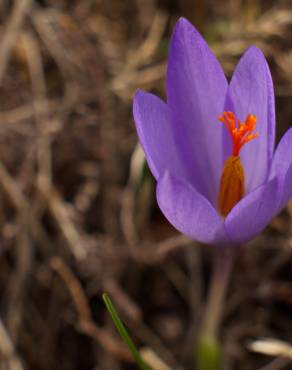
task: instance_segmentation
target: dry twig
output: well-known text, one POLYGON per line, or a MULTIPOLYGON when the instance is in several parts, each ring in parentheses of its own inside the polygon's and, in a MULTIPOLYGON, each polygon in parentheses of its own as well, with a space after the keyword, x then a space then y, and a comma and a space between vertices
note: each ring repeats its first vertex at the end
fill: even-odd
POLYGON ((9 19, 8 20, 6 29, 3 37, 1 41, 0 52, 0 87, 2 83, 3 76, 7 66, 12 49, 14 46, 16 41, 22 24, 24 20, 26 15, 30 8, 33 0, 16 0, 13 9, 9 19))
POLYGON ((1 320, 0 321, 0 351, 2 360, 6 361, 9 370, 24 370, 24 368, 21 360, 17 354, 16 353, 13 342, 10 337, 8 333, 1 320))

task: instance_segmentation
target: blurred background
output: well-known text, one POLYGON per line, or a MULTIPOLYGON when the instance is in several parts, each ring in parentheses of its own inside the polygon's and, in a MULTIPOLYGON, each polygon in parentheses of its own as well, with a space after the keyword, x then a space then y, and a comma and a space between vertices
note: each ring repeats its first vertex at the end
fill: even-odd
MULTIPOLYGON (((132 115, 132 98, 136 89, 140 88, 165 97, 165 70, 171 30, 179 16, 185 16, 200 30, 223 65, 229 79, 238 59, 249 45, 254 44, 261 48, 268 59, 274 80, 277 104, 277 141, 292 123, 292 2, 269 0, 22 0, 0 0, 0 339, 0 370, 105 370, 136 369, 128 352, 117 334, 101 300, 102 291, 108 292, 139 347, 143 349, 154 370, 193 370, 194 347, 212 264, 213 249, 192 242, 177 233, 162 216, 155 202, 155 185, 138 146, 132 115)), ((257 239, 241 250, 233 272, 223 319, 221 334, 227 370, 263 370, 292 369, 291 362, 275 353, 266 348, 267 354, 254 353, 256 339, 267 337, 292 343, 292 208, 290 204, 257 239)))

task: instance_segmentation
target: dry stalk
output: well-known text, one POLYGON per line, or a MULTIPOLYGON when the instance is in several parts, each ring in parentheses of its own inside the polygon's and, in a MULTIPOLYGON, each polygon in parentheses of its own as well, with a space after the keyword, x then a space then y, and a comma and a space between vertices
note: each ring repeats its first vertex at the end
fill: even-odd
POLYGON ((43 183, 39 190, 44 199, 53 218, 62 235, 65 240, 68 247, 74 256, 78 260, 83 260, 87 254, 82 242, 80 235, 71 219, 71 217, 68 208, 65 204, 62 199, 53 186, 47 186, 47 184, 43 183))
POLYGON ((24 213, 20 213, 18 216, 18 221, 19 229, 17 237, 15 251, 16 263, 15 267, 11 275, 9 287, 9 294, 7 314, 7 325, 14 343, 17 343, 19 334, 19 330, 23 316, 24 300, 26 296, 29 276, 31 272, 33 260, 33 252, 32 243, 29 231, 29 217, 24 217, 24 213))
POLYGON ((171 369, 166 363, 162 361, 160 357, 158 357, 156 353, 151 349, 147 347, 148 348, 142 348, 140 351, 140 353, 143 358, 150 366, 153 370, 171 370, 171 369))
POLYGON ((112 355, 120 359, 132 362, 131 356, 127 348, 122 343, 118 342, 111 336, 108 333, 105 329, 100 328, 93 322, 90 307, 86 296, 79 282, 70 269, 61 258, 57 257, 51 259, 50 265, 59 275, 65 284, 72 298, 78 313, 78 328, 85 334, 89 336, 100 344, 103 349, 107 351, 112 355))
POLYGON ((8 172, 2 163, 0 161, 0 186, 9 200, 16 210, 18 214, 22 215, 23 220, 27 220, 28 226, 30 230, 31 235, 35 238, 44 249, 49 250, 51 249, 51 243, 48 237, 46 232, 41 224, 38 219, 31 214, 29 201, 26 198, 17 184, 8 172))
POLYGON ((51 182, 51 158, 50 135, 47 126, 49 127, 50 123, 48 120, 49 108, 46 91, 46 85, 41 54, 39 44, 36 38, 30 33, 24 33, 21 38, 27 58, 30 75, 32 91, 34 96, 33 103, 35 120, 37 124, 38 137, 37 141, 38 175, 38 186, 41 187, 43 183, 49 185, 51 182))
POLYGON ((167 14, 166 14, 158 10, 155 14, 147 36, 145 40, 142 44, 138 49, 132 50, 129 52, 128 59, 126 62, 125 67, 126 70, 132 70, 146 63, 151 60, 156 51, 159 46, 164 33, 168 18, 167 14))
POLYGON ((8 20, 5 32, 1 41, 0 50, 0 86, 1 86, 3 78, 11 53, 16 41, 21 27, 26 15, 30 8, 33 0, 16 0, 12 12, 8 20))
POLYGON ((1 319, 0 322, 0 345, 1 361, 6 361, 9 370, 24 370, 24 368, 21 360, 17 354, 12 340, 11 339, 1 319))

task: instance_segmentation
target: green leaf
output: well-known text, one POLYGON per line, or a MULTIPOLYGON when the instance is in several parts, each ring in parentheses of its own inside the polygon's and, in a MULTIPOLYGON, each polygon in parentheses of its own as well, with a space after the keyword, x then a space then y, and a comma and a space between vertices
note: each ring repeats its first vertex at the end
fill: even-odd
POLYGON ((107 309, 110 314, 113 321, 120 335, 131 352, 134 359, 136 363, 139 367, 142 370, 151 370, 151 368, 146 364, 133 342, 118 314, 111 300, 105 292, 102 296, 102 297, 107 309))

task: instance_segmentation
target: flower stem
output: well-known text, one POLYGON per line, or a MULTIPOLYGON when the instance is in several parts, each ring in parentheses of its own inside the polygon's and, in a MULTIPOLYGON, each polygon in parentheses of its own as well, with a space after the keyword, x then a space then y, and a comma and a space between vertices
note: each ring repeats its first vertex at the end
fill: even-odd
POLYGON ((233 261, 233 256, 231 252, 227 250, 222 251, 218 250, 216 254, 212 276, 206 305, 201 335, 205 337, 213 338, 217 338, 217 333, 221 318, 224 304, 225 295, 227 288, 232 267, 233 261))
POLYGON ((220 324, 224 303, 225 296, 229 280, 233 262, 233 253, 228 248, 216 251, 216 254, 214 262, 214 267, 210 284, 209 293, 207 299, 201 332, 199 337, 197 351, 197 370, 213 370, 222 369, 221 364, 220 347, 217 341, 218 329, 220 324))

